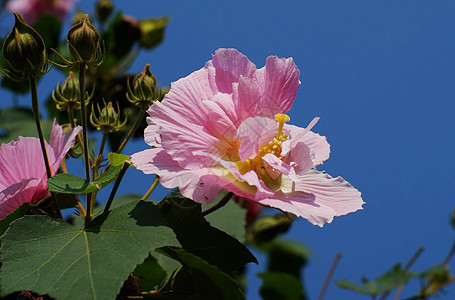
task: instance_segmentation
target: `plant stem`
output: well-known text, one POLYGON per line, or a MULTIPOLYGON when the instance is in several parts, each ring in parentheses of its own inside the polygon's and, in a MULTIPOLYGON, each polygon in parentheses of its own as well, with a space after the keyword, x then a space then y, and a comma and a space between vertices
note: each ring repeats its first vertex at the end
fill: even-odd
POLYGON ((226 205, 231 198, 232 198, 233 194, 232 192, 228 192, 217 204, 210 208, 202 212, 202 216, 205 216, 221 208, 226 205))
POLYGON ((115 196, 117 190, 123 177, 127 170, 130 165, 130 163, 126 161, 125 161, 121 170, 118 177, 117 178, 115 183, 108 200, 105 205, 105 210, 104 208, 103 214, 107 213, 108 212, 111 205, 115 196))
POLYGON ((339 251, 336 255, 334 260, 330 268, 322 287, 319 294, 318 299, 318 300, 322 300, 335 270, 342 255, 339 251))
MULTIPOLYGON (((72 108, 68 108, 67 113, 68 111, 68 116, 71 126, 72 129, 76 128, 76 124, 74 116, 74 113, 72 108)), ((84 151, 84 147, 80 132, 79 132, 76 137, 78 143, 82 151, 84 151)))
POLYGON ((159 177, 157 174, 153 182, 148 190, 141 199, 142 200, 146 200, 150 195, 156 187, 158 185, 159 181, 159 177))
POLYGON ((88 151, 87 126, 87 118, 85 98, 85 71, 86 67, 84 62, 79 65, 79 82, 81 102, 81 119, 83 130, 84 159, 85 169, 86 180, 90 182, 89 154, 88 151))
POLYGON ((125 138, 121 145, 119 147, 116 153, 121 153, 121 152, 124 148, 137 129, 142 121, 145 110, 146 109, 141 108, 141 112, 138 114, 138 118, 136 120, 134 124, 131 128, 128 134, 125 138))
MULTIPOLYGON (((85 98, 85 74, 86 66, 84 62, 79 65, 79 85, 81 101, 81 118, 83 134, 83 148, 84 158, 85 174, 86 180, 90 182, 90 178, 89 155, 88 150, 87 127, 87 118, 85 98)), ((90 192, 86 196, 86 207, 85 226, 86 228, 91 220, 92 214, 92 198, 90 192)))
POLYGON ((39 112, 39 105, 37 93, 36 78, 34 77, 29 77, 29 81, 30 85, 32 101, 32 108, 36 125, 42 151, 45 165, 46 169, 46 173, 48 178, 52 177, 52 176, 48 159, 47 150, 45 145, 45 141, 40 121, 39 112))
MULTIPOLYGON (((406 271, 411 267, 420 255, 423 252, 424 248, 423 246, 420 246, 405 266, 403 270, 406 271)), ((401 294, 404 285, 400 285, 397 289, 393 299, 396 300, 398 300, 401 294)), ((379 300, 383 300, 389 295, 390 291, 388 291, 383 293, 379 300)))
MULTIPOLYGON (((37 92, 36 77, 29 77, 29 81, 31 93, 32 103, 32 108, 37 129, 41 147, 47 176, 48 179, 52 177, 48 156, 43 133, 40 121, 39 112, 39 104, 37 92)), ((61 212, 54 192, 51 192, 51 195, 58 218, 62 218, 61 212)))

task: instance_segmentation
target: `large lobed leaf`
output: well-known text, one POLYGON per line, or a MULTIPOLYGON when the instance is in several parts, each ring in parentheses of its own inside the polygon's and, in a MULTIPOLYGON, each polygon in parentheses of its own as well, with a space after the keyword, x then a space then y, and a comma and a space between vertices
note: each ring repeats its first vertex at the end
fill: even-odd
POLYGON ((179 244, 158 208, 152 202, 135 201, 113 209, 107 214, 100 215, 91 222, 85 231, 63 221, 51 219, 45 216, 25 216, 13 222, 1 239, 2 266, 1 271, 2 296, 21 290, 29 290, 41 294, 46 294, 57 299, 114 299, 128 275, 148 256, 151 250, 162 246, 179 244))

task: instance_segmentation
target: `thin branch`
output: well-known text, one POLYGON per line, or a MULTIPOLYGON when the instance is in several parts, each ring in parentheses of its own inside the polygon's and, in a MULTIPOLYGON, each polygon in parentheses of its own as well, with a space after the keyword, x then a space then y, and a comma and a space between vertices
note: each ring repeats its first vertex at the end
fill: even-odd
POLYGON ((117 179, 112 190, 108 200, 105 206, 103 213, 104 214, 108 212, 110 207, 112 203, 118 188, 123 177, 131 163, 125 161, 117 179))
POLYGON ((318 300, 322 300, 335 270, 342 255, 339 251, 336 255, 334 260, 330 268, 323 285, 320 291, 318 298, 318 300))

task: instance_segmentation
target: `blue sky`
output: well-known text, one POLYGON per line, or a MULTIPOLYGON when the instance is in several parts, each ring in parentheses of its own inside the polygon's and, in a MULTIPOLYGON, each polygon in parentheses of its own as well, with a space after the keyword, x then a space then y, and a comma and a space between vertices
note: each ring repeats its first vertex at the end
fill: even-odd
MULTIPOLYGON (((144 64, 149 63, 160 84, 164 86, 202 67, 216 49, 223 47, 237 48, 259 67, 263 67, 267 56, 292 57, 300 70, 302 83, 290 112, 291 124, 304 127, 316 116, 322 117, 313 130, 327 137, 332 149, 331 157, 320 169, 334 176, 341 176, 361 191, 366 204, 363 211, 338 218, 321 229, 302 219, 295 222, 288 236, 306 244, 314 252, 304 276, 310 299, 315 299, 335 254, 342 251, 343 256, 333 278, 338 279, 347 278, 358 282, 363 274, 373 279, 397 262, 406 262, 421 244, 426 249, 412 269, 421 271, 443 260, 453 242, 454 232, 449 225, 449 216, 455 205, 455 162, 453 158, 455 119, 455 40, 453 34, 455 26, 455 1, 267 1, 170 1, 136 0, 115 2, 124 13, 140 18, 169 15, 171 19, 164 42, 155 50, 141 54, 132 67, 133 73, 142 71, 144 64)), ((153 177, 133 170, 128 172, 125 184, 119 192, 145 191, 153 177)), ((331 285, 324 299, 369 299, 331 285)), ((136 141, 123 151, 129 154, 148 147, 143 141, 136 141)), ((254 280, 247 299, 256 299, 259 281, 254 280)), ((92 1, 81 1, 80 7, 92 12, 92 1)), ((418 285, 413 285, 402 293, 407 297, 417 290, 418 285)), ((154 196, 157 200, 166 192, 160 188, 154 196)), ((40 86, 42 95, 49 93, 44 84, 40 86)), ((260 271, 262 267, 252 266, 252 272, 260 271)), ((455 291, 453 287, 446 290, 454 296, 455 291)), ((28 103, 25 97, 20 99, 21 104, 28 103)), ((2 97, 11 97, 1 90, 2 97)), ((449 294, 439 299, 451 299, 449 294)))

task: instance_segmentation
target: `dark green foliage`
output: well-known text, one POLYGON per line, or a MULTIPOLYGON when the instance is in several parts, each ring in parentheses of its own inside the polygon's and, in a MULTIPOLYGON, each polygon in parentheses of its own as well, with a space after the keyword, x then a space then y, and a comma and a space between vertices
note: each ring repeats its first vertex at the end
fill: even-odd
POLYGON ((95 218, 85 231, 63 221, 53 220, 45 216, 25 216, 15 221, 1 238, 2 268, 1 284, 3 297, 14 291, 27 290, 47 295, 59 299, 68 299, 71 294, 72 299, 113 299, 118 293, 126 278, 149 254, 153 249, 167 245, 178 245, 172 230, 168 227, 159 209, 151 202, 140 201, 129 203, 114 209, 107 214, 103 214, 95 218))

